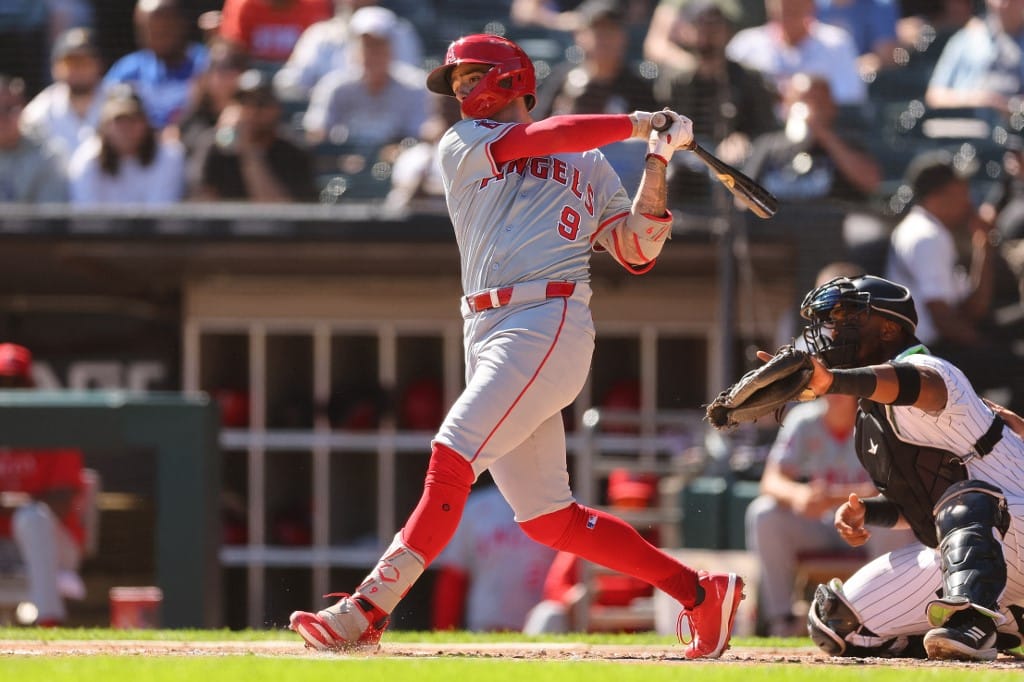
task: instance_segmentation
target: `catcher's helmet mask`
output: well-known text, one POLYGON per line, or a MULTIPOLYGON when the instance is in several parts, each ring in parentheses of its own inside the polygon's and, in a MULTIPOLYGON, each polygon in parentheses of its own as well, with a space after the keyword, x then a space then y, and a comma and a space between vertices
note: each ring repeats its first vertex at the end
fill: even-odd
POLYGON ((809 321, 802 334, 808 348, 830 368, 846 368, 855 366, 861 341, 861 331, 873 312, 900 324, 912 338, 916 330, 917 314, 911 294, 906 287, 882 278, 868 275, 854 278, 841 277, 833 279, 808 293, 801 304, 801 316, 809 321))
POLYGON ((461 38, 451 43, 447 50, 444 63, 430 72, 427 79, 428 90, 443 95, 454 96, 451 80, 451 72, 458 64, 483 64, 491 67, 461 104, 462 113, 473 118, 485 118, 492 115, 520 96, 525 97, 528 109, 532 109, 536 102, 536 79, 534 67, 527 54, 515 43, 499 36, 487 34, 473 34, 461 38))

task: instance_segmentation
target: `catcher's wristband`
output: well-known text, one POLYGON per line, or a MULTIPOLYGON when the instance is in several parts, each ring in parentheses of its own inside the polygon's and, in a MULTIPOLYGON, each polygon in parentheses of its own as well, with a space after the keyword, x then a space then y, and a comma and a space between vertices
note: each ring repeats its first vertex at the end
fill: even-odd
POLYGON ((862 500, 865 510, 864 524, 869 525, 886 528, 891 528, 895 526, 898 521, 900 516, 900 512, 897 506, 890 500, 883 496, 877 496, 868 498, 862 500))
POLYGON ((829 394, 836 394, 851 395, 865 398, 869 398, 875 391, 877 387, 877 376, 872 368, 868 367, 850 369, 839 369, 831 370, 833 381, 825 392, 829 394))

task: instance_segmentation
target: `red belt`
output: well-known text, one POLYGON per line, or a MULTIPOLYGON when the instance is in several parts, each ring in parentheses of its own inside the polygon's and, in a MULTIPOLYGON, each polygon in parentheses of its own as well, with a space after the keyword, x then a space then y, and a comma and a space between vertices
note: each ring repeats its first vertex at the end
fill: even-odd
MULTIPOLYGON (((466 296, 467 305, 472 312, 477 313, 507 305, 511 302, 515 286, 508 286, 482 292, 474 295, 466 296)), ((544 298, 567 298, 573 295, 576 286, 575 282, 561 281, 547 282, 544 298)))

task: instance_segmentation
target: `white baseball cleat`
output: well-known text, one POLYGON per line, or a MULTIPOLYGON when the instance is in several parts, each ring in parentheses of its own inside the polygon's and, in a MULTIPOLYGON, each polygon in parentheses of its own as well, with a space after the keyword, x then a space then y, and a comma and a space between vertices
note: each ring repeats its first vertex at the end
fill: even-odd
POLYGON ((338 594, 324 595, 328 597, 341 597, 334 605, 315 613, 300 611, 293 612, 290 617, 290 628, 302 637, 307 647, 322 651, 345 651, 375 649, 379 646, 379 642, 390 621, 389 615, 383 613, 367 600, 359 595, 338 594))

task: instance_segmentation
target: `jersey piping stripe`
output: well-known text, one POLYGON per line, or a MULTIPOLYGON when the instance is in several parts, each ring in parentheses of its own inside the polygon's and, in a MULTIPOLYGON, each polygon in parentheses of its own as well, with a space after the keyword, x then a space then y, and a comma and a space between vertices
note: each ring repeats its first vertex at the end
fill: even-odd
POLYGON ((548 350, 527 383, 513 401, 506 411, 498 421, 482 442, 480 446, 469 461, 472 463, 477 459, 489 441, 501 426, 535 381, 549 358, 558 342, 564 326, 568 305, 568 299, 562 298, 563 309, 560 321, 552 342, 548 350))
POLYGON ((590 238, 590 242, 594 244, 605 228, 612 223, 630 216, 630 212, 622 212, 622 213, 614 215, 599 224, 598 228, 590 238))

